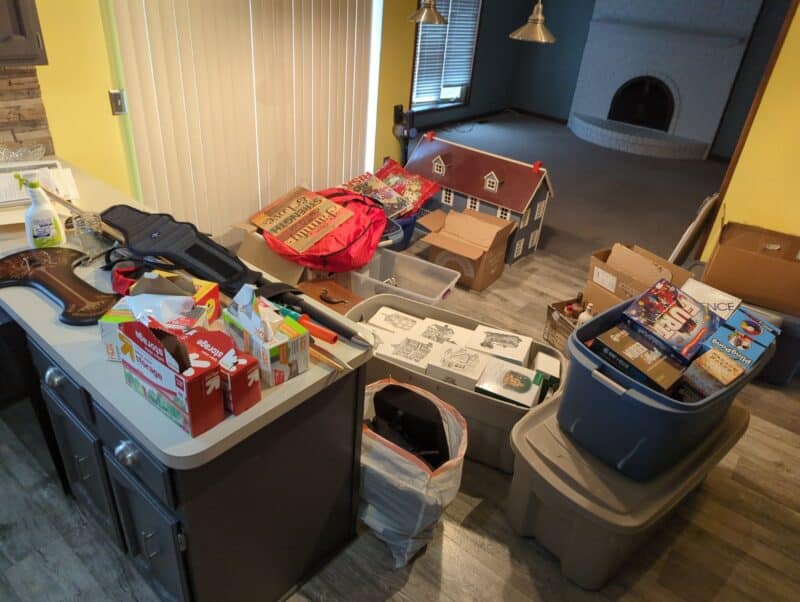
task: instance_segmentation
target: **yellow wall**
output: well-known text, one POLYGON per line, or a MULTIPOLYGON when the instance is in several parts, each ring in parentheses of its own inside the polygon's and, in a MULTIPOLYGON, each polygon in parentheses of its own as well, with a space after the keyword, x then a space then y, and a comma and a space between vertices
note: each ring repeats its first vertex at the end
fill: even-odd
POLYGON ((722 221, 745 223, 800 236, 800 204, 798 200, 798 159, 800 155, 800 68, 800 18, 797 13, 793 19, 736 166, 718 218, 704 253, 707 260, 718 239, 722 221))
POLYGON ((407 111, 409 101, 414 52, 415 23, 408 21, 408 16, 414 11, 417 4, 416 0, 386 0, 384 4, 380 65, 375 153, 375 167, 381 164, 384 157, 390 156, 400 161, 400 142, 392 135, 393 115, 393 105, 402 104, 407 111))
POLYGON ((36 0, 49 64, 38 68, 38 75, 51 133, 57 155, 129 195, 133 195, 133 189, 121 119, 111 115, 107 92, 115 86, 103 26, 100 0, 36 0))

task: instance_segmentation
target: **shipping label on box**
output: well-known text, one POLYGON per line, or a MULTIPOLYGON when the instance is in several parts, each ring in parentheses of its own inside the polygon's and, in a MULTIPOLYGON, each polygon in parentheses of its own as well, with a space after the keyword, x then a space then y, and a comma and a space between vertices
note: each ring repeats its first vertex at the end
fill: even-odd
POLYGON ((218 368, 209 361, 201 358, 199 349, 190 343, 180 341, 178 337, 135 321, 120 325, 119 333, 122 338, 121 351, 126 383, 193 437, 202 434, 224 419, 222 384, 218 368))

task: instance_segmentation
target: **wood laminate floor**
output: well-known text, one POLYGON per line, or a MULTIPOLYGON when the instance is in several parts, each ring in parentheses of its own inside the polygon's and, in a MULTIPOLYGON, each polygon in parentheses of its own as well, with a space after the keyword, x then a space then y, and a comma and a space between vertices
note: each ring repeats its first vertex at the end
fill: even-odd
MULTIPOLYGON (((429 548, 408 567, 395 571, 388 551, 368 530, 296 593, 292 600, 618 600, 800 600, 800 385, 785 389, 751 385, 739 397, 752 414, 748 432, 697 491, 682 504, 657 535, 636 554, 613 581, 600 592, 585 592, 562 578, 557 560, 533 540, 518 537, 511 530, 502 511, 511 478, 476 463, 466 462, 460 494, 448 508, 429 548)), ((0 408, 0 601, 80 600, 151 601, 156 598, 131 565, 77 509, 73 501, 63 497, 27 401, 0 408)), ((501 280, 480 294, 458 290, 445 301, 449 309, 540 337, 547 302, 568 297, 583 286, 584 268, 543 252, 507 268, 501 280)))

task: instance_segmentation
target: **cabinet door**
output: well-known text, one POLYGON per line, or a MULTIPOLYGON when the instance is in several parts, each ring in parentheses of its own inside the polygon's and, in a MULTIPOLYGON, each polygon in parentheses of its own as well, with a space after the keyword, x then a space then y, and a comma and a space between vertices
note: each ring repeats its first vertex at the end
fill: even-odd
POLYGON ((0 0, 0 64, 46 64, 46 56, 34 0, 0 0))
POLYGON ((100 441, 78 421, 76 416, 44 386, 43 395, 50 417, 71 490, 79 505, 96 519, 118 545, 122 546, 122 540, 101 453, 100 441))
POLYGON ((140 570, 163 600, 180 601, 189 599, 183 560, 183 537, 180 533, 178 521, 134 479, 114 457, 108 449, 104 448, 104 455, 119 513, 127 549, 140 570))

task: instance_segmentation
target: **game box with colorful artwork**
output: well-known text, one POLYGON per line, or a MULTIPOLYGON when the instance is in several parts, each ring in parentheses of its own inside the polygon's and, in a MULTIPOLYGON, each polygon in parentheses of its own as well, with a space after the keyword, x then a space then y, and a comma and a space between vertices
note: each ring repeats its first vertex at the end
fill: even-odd
POLYGON ((624 313, 624 318, 637 330, 653 335, 663 346, 666 351, 681 362, 688 363, 702 347, 704 342, 717 330, 721 323, 721 318, 667 280, 661 279, 631 303, 624 313))

